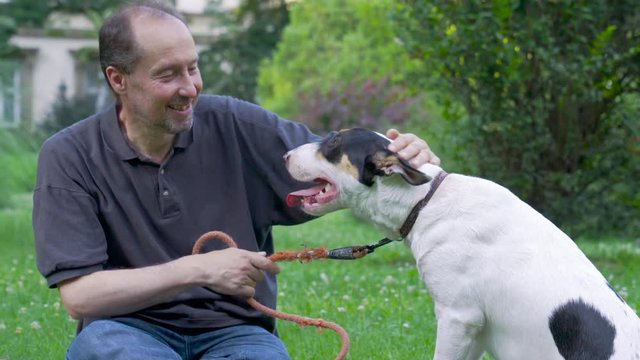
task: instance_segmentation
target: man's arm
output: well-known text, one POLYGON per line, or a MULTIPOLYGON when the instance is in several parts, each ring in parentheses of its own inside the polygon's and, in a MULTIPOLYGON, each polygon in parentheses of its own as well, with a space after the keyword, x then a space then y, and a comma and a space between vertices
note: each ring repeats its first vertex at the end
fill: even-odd
POLYGON ((186 256, 163 264, 143 268, 99 271, 87 275, 64 281, 58 285, 62 300, 68 312, 74 319, 107 317, 131 313, 172 299, 186 289, 196 286, 204 286, 222 294, 242 296, 248 298, 254 296, 256 283, 263 278, 263 270, 276 274, 280 271, 278 266, 267 258, 265 253, 257 253, 235 248, 230 248, 203 254, 186 256))

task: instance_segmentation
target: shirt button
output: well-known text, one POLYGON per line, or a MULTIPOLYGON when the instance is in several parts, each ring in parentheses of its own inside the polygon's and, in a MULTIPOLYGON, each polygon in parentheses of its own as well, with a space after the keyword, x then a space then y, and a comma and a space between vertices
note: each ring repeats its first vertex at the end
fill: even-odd
POLYGON ((169 191, 168 190, 164 190, 162 194, 164 196, 168 196, 169 195, 169 191))
POLYGON ((163 168, 161 169, 160 170, 160 174, 164 174, 165 173, 165 169, 163 168))

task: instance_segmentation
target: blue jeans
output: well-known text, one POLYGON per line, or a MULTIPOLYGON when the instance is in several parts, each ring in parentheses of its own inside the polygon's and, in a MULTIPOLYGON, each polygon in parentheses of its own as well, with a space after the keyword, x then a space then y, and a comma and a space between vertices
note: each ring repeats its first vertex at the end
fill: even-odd
POLYGON ((260 359, 291 360, 283 343, 277 336, 258 326, 250 325, 238 325, 220 329, 196 335, 182 335, 160 326, 141 321, 123 322, 111 320, 99 320, 93 322, 83 329, 73 342, 67 352, 66 360, 118 360, 122 359, 133 360, 138 359, 151 360, 158 359, 167 360, 171 359, 182 360, 192 359, 213 360, 217 359, 236 360, 256 360, 260 359))

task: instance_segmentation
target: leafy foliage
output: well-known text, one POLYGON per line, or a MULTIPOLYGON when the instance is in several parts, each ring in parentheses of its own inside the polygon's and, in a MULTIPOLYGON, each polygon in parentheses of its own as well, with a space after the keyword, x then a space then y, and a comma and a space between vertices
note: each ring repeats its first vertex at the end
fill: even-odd
POLYGON ((299 101, 307 101, 316 96, 331 98, 341 92, 345 94, 349 91, 349 87, 369 81, 379 82, 388 77, 389 86, 401 85, 406 79, 408 69, 419 62, 412 62, 395 38, 389 15, 393 7, 391 0, 376 0, 366 1, 348 0, 298 1, 291 9, 291 23, 287 27, 272 59, 266 61, 261 65, 259 81, 259 99, 262 105, 284 116, 297 118, 303 113, 299 101))
POLYGON ((55 101, 40 127, 46 134, 52 134, 69 126, 80 120, 88 117, 96 112, 96 108, 97 96, 93 94, 87 94, 81 93, 77 94, 71 98, 67 97, 66 92, 66 86, 61 84, 55 101))
POLYGON ((280 39, 283 28, 289 23, 289 14, 285 0, 266 2, 258 0, 243 0, 236 9, 231 12, 212 12, 227 29, 209 48, 200 53, 200 67, 207 87, 206 91, 232 96, 249 101, 256 102, 255 98, 259 65, 262 60, 269 57, 280 39))
POLYGON ((11 0, 4 3, 0 3, 0 55, 12 54, 16 49, 8 44, 9 38, 16 32, 18 28, 23 26, 28 27, 42 28, 45 24, 47 18, 53 11, 61 11, 73 13, 86 13, 93 19, 98 18, 103 19, 107 13, 119 5, 125 2, 125 0, 96 0, 89 2, 82 0, 60 0, 44 1, 22 0, 11 0))
POLYGON ((19 25, 37 27, 42 27, 49 14, 54 11, 62 11, 74 13, 82 13, 92 11, 96 11, 101 12, 112 9, 126 1, 122 0, 96 0, 89 2, 82 0, 65 0, 43 1, 21 0, 12 0, 5 4, 6 13, 10 15, 19 25))
POLYGON ((465 113, 449 117, 458 124, 457 131, 463 142, 469 170, 480 175, 495 179, 512 189, 552 219, 562 224, 587 223, 586 227, 572 230, 604 231, 611 227, 623 232, 640 231, 640 199, 636 190, 640 158, 638 154, 638 127, 628 120, 638 118, 638 108, 629 105, 637 102, 640 68, 640 9, 634 1, 611 2, 603 0, 577 2, 565 0, 551 2, 511 1, 466 1, 462 2, 405 0, 398 4, 397 29, 408 51, 424 64, 414 77, 418 88, 426 85, 425 79, 436 78, 436 83, 442 90, 442 102, 446 105, 462 104, 465 113))
POLYGON ((344 88, 337 86, 325 94, 315 93, 307 96, 301 95, 299 120, 307 124, 313 130, 320 133, 342 128, 359 127, 381 130, 395 124, 403 123, 409 118, 414 116, 422 97, 416 96, 412 97, 408 95, 406 89, 400 86, 389 86, 389 79, 385 78, 379 81, 369 80, 361 84, 355 81, 349 84, 344 88))

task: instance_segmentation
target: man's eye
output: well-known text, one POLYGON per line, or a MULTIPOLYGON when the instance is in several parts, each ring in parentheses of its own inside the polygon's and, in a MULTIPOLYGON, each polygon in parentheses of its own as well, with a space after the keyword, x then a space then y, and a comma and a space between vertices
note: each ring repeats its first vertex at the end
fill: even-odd
POLYGON ((168 72, 166 73, 161 73, 158 77, 159 79, 164 80, 168 80, 174 77, 174 73, 172 72, 168 72))

